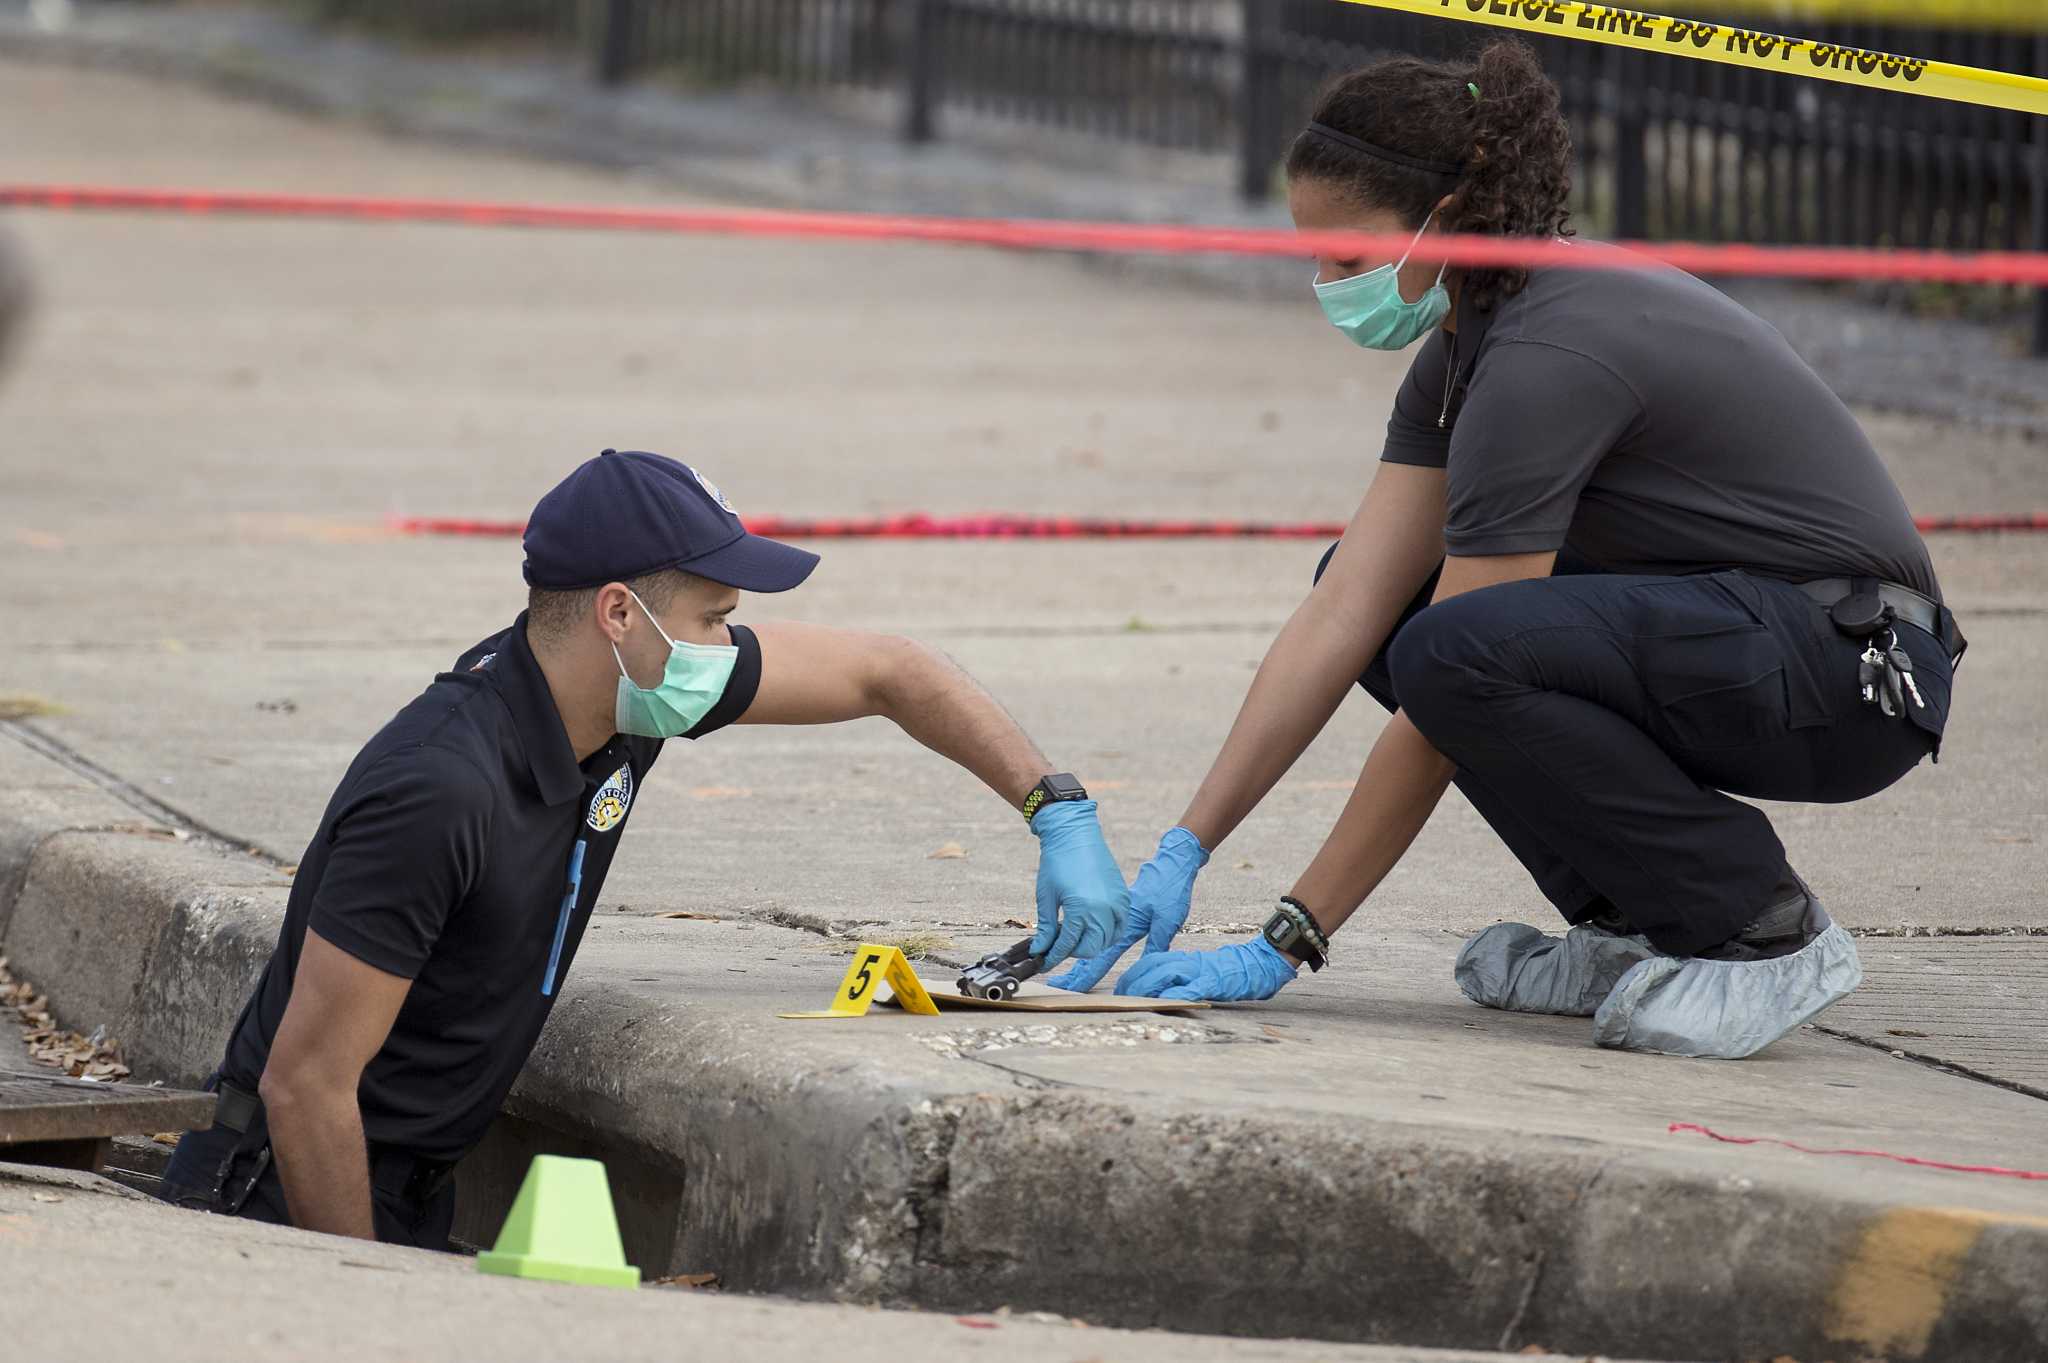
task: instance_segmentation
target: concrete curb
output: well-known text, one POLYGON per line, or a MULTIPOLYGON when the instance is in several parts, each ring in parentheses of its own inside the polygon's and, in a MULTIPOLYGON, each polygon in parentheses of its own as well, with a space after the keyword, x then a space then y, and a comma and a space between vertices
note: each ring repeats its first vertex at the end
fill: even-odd
MULTIPOLYGON (((1654 1358, 1869 1357, 2035 1363, 2048 1352, 2048 1220, 1906 1203, 1914 1186, 1874 1178, 1830 1188, 1709 1173, 1680 1158, 1553 1137, 1238 1109, 1225 1112, 1044 1082, 917 1044, 901 1029, 764 1030, 762 1005, 737 1009, 698 989, 591 986, 588 972, 564 998, 497 1129, 464 1167, 465 1226, 487 1239, 534 1149, 596 1154, 611 1166, 632 1253, 649 1274, 715 1268, 733 1288, 968 1311, 1005 1303, 1119 1325, 1459 1348, 1545 1347, 1654 1358)), ((286 878, 254 857, 150 833, 146 821, 105 832, 115 798, 0 733, 0 889, 0 944, 72 1027, 105 1024, 126 1039, 138 1076, 188 1084, 204 1075, 274 939, 286 878)), ((1213 1041, 1262 1044, 1223 1016, 1213 1041)))

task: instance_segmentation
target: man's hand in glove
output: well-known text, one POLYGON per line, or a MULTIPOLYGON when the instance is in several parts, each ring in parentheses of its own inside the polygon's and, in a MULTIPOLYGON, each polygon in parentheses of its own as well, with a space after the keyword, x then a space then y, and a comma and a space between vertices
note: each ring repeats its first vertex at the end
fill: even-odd
POLYGON ((1042 844, 1037 879, 1038 926, 1029 948, 1049 967, 1075 954, 1099 953, 1125 930, 1131 895, 1101 833, 1094 800, 1076 800, 1047 804, 1035 814, 1030 827, 1042 844))

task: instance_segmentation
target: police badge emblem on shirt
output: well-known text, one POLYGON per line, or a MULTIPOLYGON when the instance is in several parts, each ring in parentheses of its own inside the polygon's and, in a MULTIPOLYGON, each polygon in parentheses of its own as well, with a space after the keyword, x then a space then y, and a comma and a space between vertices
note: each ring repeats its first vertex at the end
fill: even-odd
POLYGON ((598 788, 590 804, 586 820, 589 827, 598 834, 608 832, 622 821, 630 806, 633 796, 633 778, 630 765, 622 765, 598 788))

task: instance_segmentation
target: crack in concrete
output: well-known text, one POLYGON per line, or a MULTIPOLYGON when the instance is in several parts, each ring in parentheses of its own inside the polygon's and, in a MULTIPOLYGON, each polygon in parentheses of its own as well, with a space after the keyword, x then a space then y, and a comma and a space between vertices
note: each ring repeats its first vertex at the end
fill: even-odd
POLYGON ((154 797, 60 741, 19 720, 0 720, 0 729, 35 753, 66 768, 149 818, 190 834, 190 840, 215 851, 251 857, 280 872, 289 864, 256 845, 219 830, 154 797))
MULTIPOLYGON (((886 920, 862 919, 833 919, 796 910, 747 908, 741 910, 736 919, 805 932, 832 942, 855 943, 870 940, 882 944, 892 944, 889 936, 867 937, 862 929, 886 925, 886 920)), ((952 970, 966 969, 972 959, 957 959, 938 950, 925 950, 921 954, 908 957, 914 966, 927 962, 952 970)), ((987 925, 970 925, 981 931, 987 925)))
POLYGON ((768 909, 746 909, 741 915, 751 921, 810 933, 831 940, 852 940, 840 931, 832 921, 820 916, 790 910, 768 909))
POLYGON ((1497 1352, 1508 1353, 1513 1346, 1512 1342, 1523 1322, 1540 1286, 1547 1264, 1547 1252, 1539 1248, 1534 1257, 1533 1270, 1521 1294, 1515 1309, 1499 1337, 1496 1347, 1497 1352))
POLYGON ((1889 1055, 1970 1080, 2039 1100, 2048 1101, 2048 1091, 2024 1083, 2003 1078, 1934 1055, 1904 1050, 1896 1044, 1896 1039, 1880 1040, 1814 1022, 1813 1029, 1822 1034, 1884 1052, 1889 1055))
POLYGON ((978 1054, 963 1053, 954 1057, 992 1069, 1010 1078, 1029 1091, 1046 1092, 1089 1087, 1074 1082, 1046 1078, 1020 1070, 978 1054))

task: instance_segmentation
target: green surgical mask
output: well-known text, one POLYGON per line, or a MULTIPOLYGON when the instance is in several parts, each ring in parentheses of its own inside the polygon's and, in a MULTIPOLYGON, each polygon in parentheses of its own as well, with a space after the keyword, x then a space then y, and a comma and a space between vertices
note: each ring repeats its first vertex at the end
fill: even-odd
POLYGON ((664 739, 682 736, 701 722, 722 697, 736 665, 739 650, 734 646, 708 646, 679 642, 669 637, 636 593, 633 598, 670 647, 662 681, 652 689, 638 687, 627 672, 615 644, 613 650, 620 672, 615 709, 615 725, 619 734, 664 739))
MULTIPOLYGON (((1394 352, 1405 348, 1442 322, 1452 306, 1443 282, 1445 270, 1441 268, 1436 283, 1413 304, 1400 297, 1397 274, 1408 258, 1406 253, 1399 262, 1331 283, 1314 283, 1315 292, 1328 320, 1358 346, 1394 352)), ((1409 254, 1429 224, 1428 218, 1410 243, 1409 254)))

